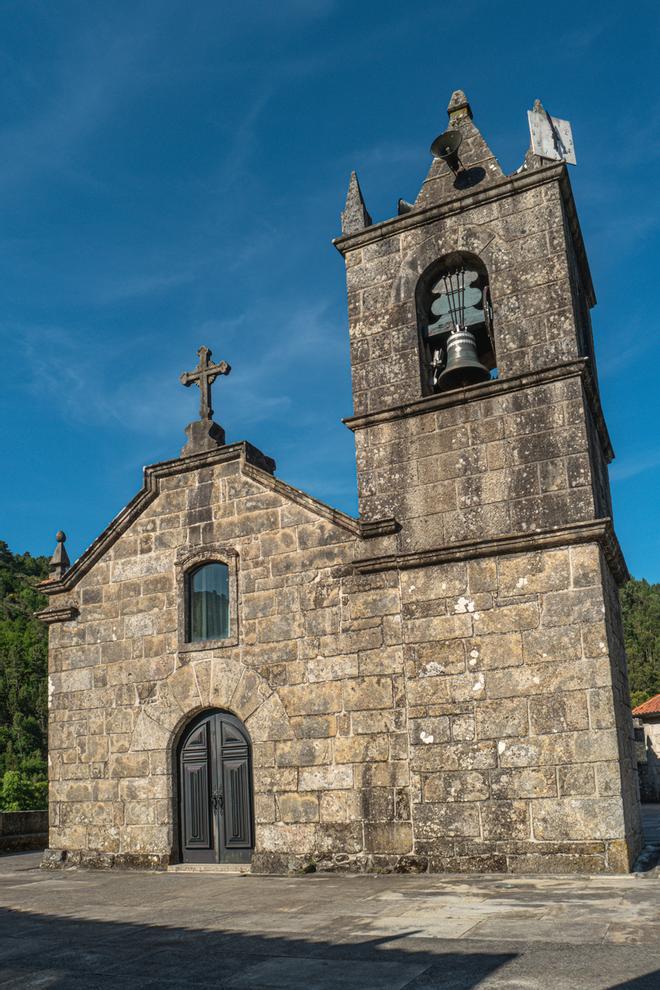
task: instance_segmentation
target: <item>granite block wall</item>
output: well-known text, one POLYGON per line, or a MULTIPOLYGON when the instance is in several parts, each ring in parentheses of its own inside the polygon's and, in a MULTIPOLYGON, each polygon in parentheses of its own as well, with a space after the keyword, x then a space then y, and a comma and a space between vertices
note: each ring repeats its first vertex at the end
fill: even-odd
POLYGON ((161 866, 177 858, 176 741, 187 721, 207 707, 232 711, 244 721, 253 743, 256 834, 254 869, 283 871, 313 863, 326 868, 562 870, 624 870, 629 856, 622 801, 608 636, 603 610, 602 561, 596 545, 431 566, 360 573, 351 566, 368 541, 270 489, 266 474, 245 477, 238 461, 164 477, 161 493, 76 586, 76 618, 51 626, 50 719, 50 862, 161 866), (198 539, 210 547, 232 547, 238 555, 238 641, 211 649, 182 649, 178 619, 177 564, 198 539))

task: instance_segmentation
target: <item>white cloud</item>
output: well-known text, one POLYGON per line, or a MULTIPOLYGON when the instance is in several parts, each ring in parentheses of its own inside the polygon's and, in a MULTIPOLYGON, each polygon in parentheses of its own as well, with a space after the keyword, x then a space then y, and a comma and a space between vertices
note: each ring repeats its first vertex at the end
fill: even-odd
MULTIPOLYGON (((7 323, 0 331, 8 343, 20 338, 25 365, 20 371, 21 381, 59 416, 71 423, 101 425, 119 424, 124 430, 161 437, 176 436, 197 413, 195 397, 177 383, 181 371, 191 369, 196 362, 196 350, 202 343, 213 348, 215 360, 226 359, 233 366, 230 381, 218 380, 213 392, 217 420, 235 435, 252 425, 274 417, 301 399, 296 387, 308 366, 338 359, 344 346, 343 335, 330 318, 327 304, 323 301, 288 303, 285 299, 276 304, 272 299, 256 301, 251 309, 232 319, 208 321, 182 334, 182 342, 194 341, 192 348, 185 345, 184 366, 180 366, 182 350, 160 354, 149 337, 142 333, 120 342, 106 340, 102 334, 49 326, 18 327, 7 323)), ((301 417, 310 416, 310 409, 302 409, 301 417)))
POLYGON ((644 452, 625 457, 621 460, 617 459, 610 467, 610 477, 613 484, 624 481, 656 468, 660 466, 660 452, 654 451, 649 452, 644 452))
POLYGON ((34 81, 38 111, 22 123, 0 130, 0 187, 8 188, 26 184, 41 174, 61 172, 72 174, 78 182, 82 177, 80 161, 75 159, 81 143, 102 126, 135 79, 138 65, 144 55, 149 35, 138 16, 122 26, 95 24, 93 29, 81 30, 58 59, 50 52, 51 62, 45 57, 42 70, 34 81))

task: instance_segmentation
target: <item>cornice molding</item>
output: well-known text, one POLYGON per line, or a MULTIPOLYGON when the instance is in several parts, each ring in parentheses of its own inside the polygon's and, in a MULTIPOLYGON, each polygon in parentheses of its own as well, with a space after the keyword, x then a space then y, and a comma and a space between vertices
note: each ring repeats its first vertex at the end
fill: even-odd
POLYGON ((580 375, 588 359, 580 358, 543 369, 479 383, 425 396, 405 403, 375 411, 344 418, 342 422, 353 432, 382 423, 391 422, 398 419, 412 417, 485 399, 489 399, 516 391, 580 375))
POLYGON ((34 613, 35 617, 47 625, 65 622, 74 620, 79 614, 79 605, 75 600, 70 601, 56 605, 50 606, 45 609, 34 613))
POLYGON ((427 225, 481 206, 507 198, 518 193, 554 182, 558 183, 564 204, 589 305, 593 307, 596 303, 594 287, 567 168, 563 162, 520 171, 493 182, 479 190, 451 197, 425 208, 416 208, 406 213, 370 226, 355 233, 334 238, 332 243, 343 256, 349 252, 399 233, 427 225))
POLYGON ((359 520, 328 505, 300 490, 261 470, 254 464, 245 463, 243 470, 244 475, 264 487, 295 503, 334 524, 357 536, 361 536, 361 524, 359 520))
POLYGON ((599 398, 589 366, 589 358, 583 357, 546 368, 509 377, 488 381, 427 396, 405 403, 372 412, 344 418, 342 422, 353 432, 381 424, 487 399, 491 399, 532 387, 575 377, 581 377, 585 396, 592 412, 603 450, 609 463, 613 458, 614 454, 599 398))
POLYGON ((397 520, 393 517, 386 517, 386 518, 371 520, 360 520, 360 531, 363 539, 369 539, 392 535, 400 531, 401 527, 397 520))
POLYGON ((400 553, 356 560, 352 566, 355 572, 363 574, 394 569, 410 569, 492 556, 498 556, 587 543, 597 543, 601 548, 615 579, 619 585, 630 578, 610 517, 596 520, 572 524, 558 529, 511 534, 484 540, 471 541, 425 550, 400 553))
POLYGON ((441 219, 508 197, 518 192, 560 180, 566 169, 564 163, 554 163, 537 169, 527 170, 499 179, 480 189, 451 197, 426 207, 414 209, 402 215, 385 220, 352 234, 344 235, 333 239, 332 243, 342 255, 371 243, 411 229, 429 224, 441 219))

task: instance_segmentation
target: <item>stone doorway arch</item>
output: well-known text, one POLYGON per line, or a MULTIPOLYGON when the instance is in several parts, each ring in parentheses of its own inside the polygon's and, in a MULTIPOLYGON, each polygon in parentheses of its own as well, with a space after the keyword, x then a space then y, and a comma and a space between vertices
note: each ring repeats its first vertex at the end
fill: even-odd
POLYGON ((181 858, 178 833, 179 799, 177 757, 182 735, 195 718, 213 709, 226 712, 240 720, 249 736, 252 748, 252 777, 255 795, 254 851, 259 854, 263 849, 258 808, 263 794, 269 792, 271 771, 269 753, 275 741, 292 740, 295 735, 280 696, 260 673, 239 661, 225 656, 211 658, 207 653, 198 659, 179 666, 167 677, 155 683, 149 697, 141 704, 132 733, 128 752, 123 755, 122 762, 128 767, 139 767, 138 771, 127 771, 132 775, 146 775, 130 787, 137 796, 167 799, 168 813, 156 826, 149 829, 149 853, 159 856, 164 862, 178 862, 181 858))

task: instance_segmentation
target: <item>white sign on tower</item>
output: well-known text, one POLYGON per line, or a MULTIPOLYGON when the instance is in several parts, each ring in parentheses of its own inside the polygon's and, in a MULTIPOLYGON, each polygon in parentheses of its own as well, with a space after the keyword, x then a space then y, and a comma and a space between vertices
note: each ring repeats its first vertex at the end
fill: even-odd
POLYGON ((562 119, 550 116, 543 108, 538 101, 532 110, 528 112, 528 117, 532 150, 536 155, 550 160, 563 161, 575 165, 576 159, 572 133, 570 122, 562 119))

